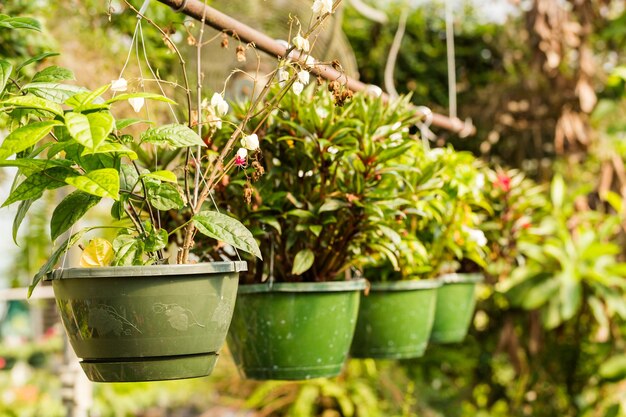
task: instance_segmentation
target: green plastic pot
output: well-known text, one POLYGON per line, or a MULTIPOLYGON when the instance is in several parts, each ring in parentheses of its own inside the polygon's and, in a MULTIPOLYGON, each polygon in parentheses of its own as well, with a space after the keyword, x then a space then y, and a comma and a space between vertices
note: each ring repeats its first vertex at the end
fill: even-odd
POLYGON ((438 277, 443 285, 437 290, 437 298, 435 318, 430 340, 431 342, 444 344, 462 342, 466 337, 473 315, 476 302, 475 293, 476 284, 484 280, 483 274, 474 273, 470 274, 449 274, 438 277))
POLYGON ((211 373, 217 359, 217 353, 225 341, 236 298, 239 271, 247 270, 246 262, 216 262, 190 265, 173 265, 63 269, 54 271, 46 279, 51 280, 62 321, 76 355, 82 359, 81 366, 90 380, 97 382, 125 382, 167 380, 205 376, 211 373))
POLYGON ((301 380, 322 377, 331 377, 339 374, 346 359, 354 333, 359 306, 360 292, 367 286, 364 279, 340 282, 255 284, 240 286, 232 324, 228 336, 228 346, 239 369, 248 378, 256 379, 301 380))
POLYGON ((443 284, 438 280, 417 280, 379 283, 372 283, 368 295, 361 297, 358 319, 354 338, 351 349, 351 355, 356 358, 398 359, 419 357, 423 355, 428 343, 434 319, 437 290, 443 284))

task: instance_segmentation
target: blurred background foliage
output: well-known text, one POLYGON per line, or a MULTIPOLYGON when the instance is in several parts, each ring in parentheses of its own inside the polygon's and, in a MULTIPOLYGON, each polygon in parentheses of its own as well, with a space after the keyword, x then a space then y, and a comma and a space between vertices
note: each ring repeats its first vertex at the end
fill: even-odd
MULTIPOLYGON (((495 273, 480 290, 477 311, 469 338, 464 344, 450 347, 432 346, 423 359, 395 362, 351 361, 344 374, 336 379, 297 383, 257 382, 241 380, 225 352, 214 375, 209 379, 164 383, 96 386, 93 415, 105 417, 147 416, 425 416, 535 416, 626 417, 626 327, 622 314, 626 308, 623 296, 613 297, 614 306, 598 308, 587 285, 578 304, 557 321, 549 321, 544 311, 546 286, 566 260, 540 264, 553 266, 550 277, 519 279, 523 288, 506 282, 516 275, 495 273)), ((471 118, 478 129, 476 136, 461 138, 447 132, 438 132, 437 145, 452 143, 458 149, 470 150, 492 164, 515 167, 547 187, 555 173, 561 175, 567 185, 567 209, 557 210, 546 200, 544 209, 551 212, 546 228, 565 230, 553 244, 557 249, 581 234, 591 234, 593 242, 607 242, 603 233, 611 233, 609 252, 616 250, 618 260, 624 256, 621 198, 626 194, 624 99, 626 92, 626 55, 622 52, 626 39, 626 6, 624 0, 524 0, 511 2, 502 20, 485 19, 484 7, 455 1, 455 33, 459 116, 471 118), (592 209, 594 217, 577 224, 584 229, 572 234, 571 220, 592 209), (611 221, 615 227, 601 227, 611 221)), ((21 31, 0 32, 0 55, 14 59, 56 50, 62 53, 44 62, 72 68, 80 83, 93 88, 118 77, 137 20, 121 0, 14 0, 0 3, 0 13, 38 17, 45 28, 43 36, 21 31)), ((400 93, 411 93, 413 102, 446 114, 448 103, 444 10, 443 1, 403 2, 368 2, 388 15, 387 24, 366 19, 351 2, 345 1, 342 25, 354 53, 361 80, 382 86, 384 68, 401 12, 408 8, 408 21, 394 73, 396 87, 400 93)), ((0 352, 0 416, 63 416, 57 376, 59 359, 43 341, 33 341, 31 347, 53 358, 41 368, 8 365, 29 362, 5 349, 0 352)), ((24 284, 30 274, 24 272, 50 249, 41 246, 38 234, 45 232, 42 221, 32 218, 10 284, 24 284)), ((176 60, 158 32, 146 28, 144 34, 152 65, 166 80, 180 80, 176 60)), ((184 45, 192 27, 184 24, 184 18, 164 6, 152 4, 149 16, 167 30, 179 47, 184 45)), ((581 282, 593 282, 600 257, 570 251, 572 266, 582 273, 581 282)), ((221 0, 208 2, 220 9, 221 0)), ((255 21, 243 11, 240 18, 255 21)), ((136 8, 142 2, 130 0, 136 8)))

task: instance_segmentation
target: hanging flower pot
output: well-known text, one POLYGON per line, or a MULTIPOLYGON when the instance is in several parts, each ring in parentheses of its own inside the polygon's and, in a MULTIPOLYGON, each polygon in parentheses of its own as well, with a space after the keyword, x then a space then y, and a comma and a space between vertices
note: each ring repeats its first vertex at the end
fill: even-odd
POLYGON ((437 280, 416 280, 412 281, 382 282, 372 283, 368 295, 361 297, 358 319, 354 338, 351 349, 351 355, 356 358, 399 359, 419 357, 423 355, 428 343, 434 318, 437 295, 437 290, 442 284, 437 280))
POLYGON ((430 341, 436 343, 453 343, 462 342, 466 336, 473 316, 476 301, 475 294, 476 284, 484 280, 483 275, 478 273, 458 273, 442 275, 439 279, 443 285, 437 291, 437 298, 435 318, 430 341))
POLYGON ((284 283, 241 285, 231 327, 228 336, 228 345, 239 368, 246 377, 256 379, 296 380, 336 376, 340 372, 347 357, 354 332, 359 307, 360 291, 365 288, 365 280, 311 283, 284 283))
POLYGON ((47 278, 52 284, 63 324, 76 354, 81 360, 81 365, 90 380, 98 382, 121 382, 166 380, 205 376, 210 374, 216 362, 219 350, 224 343, 231 319, 237 291, 239 272, 247 269, 245 262, 216 262, 188 265, 166 265, 133 267, 75 268, 55 270, 47 278))

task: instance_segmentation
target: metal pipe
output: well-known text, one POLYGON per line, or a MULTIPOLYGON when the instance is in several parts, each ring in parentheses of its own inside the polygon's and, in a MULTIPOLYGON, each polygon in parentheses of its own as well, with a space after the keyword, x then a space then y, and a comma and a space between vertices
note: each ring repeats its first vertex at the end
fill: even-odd
MULTIPOLYGON (((205 4, 199 0, 157 0, 160 2, 199 21, 204 20, 206 25, 236 38, 245 43, 252 43, 259 50, 278 58, 284 58, 288 49, 286 45, 251 27, 205 4)), ((351 90, 357 92, 365 91, 373 87, 348 76, 337 70, 330 65, 316 63, 311 69, 312 73, 330 81, 338 80, 351 90)), ((457 118, 450 118, 433 112, 432 125, 454 132, 462 136, 468 136, 475 133, 475 128, 471 123, 467 123, 457 118)), ((389 96, 382 92, 383 101, 389 100, 389 96)), ((295 61, 299 60, 299 56, 290 56, 289 58, 295 61)), ((305 60, 301 59, 303 65, 305 60)))

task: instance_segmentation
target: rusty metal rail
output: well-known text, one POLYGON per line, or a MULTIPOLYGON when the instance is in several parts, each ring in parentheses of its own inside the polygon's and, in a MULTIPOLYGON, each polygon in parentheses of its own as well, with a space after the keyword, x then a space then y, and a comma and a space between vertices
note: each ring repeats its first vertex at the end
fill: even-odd
MULTIPOLYGON (((211 7, 206 5, 201 0, 157 0, 160 2, 199 21, 204 21, 206 25, 237 38, 246 43, 253 43, 257 49, 275 57, 285 57, 288 49, 287 45, 211 7)), ((337 80, 343 83, 351 90, 358 92, 367 90, 374 87, 346 75, 329 65, 317 63, 311 69, 312 73, 330 81, 337 80)), ((432 125, 454 132, 463 137, 475 134, 475 127, 469 122, 435 113, 432 113, 432 125)), ((382 92, 383 99, 388 100, 389 96, 382 92)), ((421 111, 416 109, 423 116, 427 116, 421 111)), ((298 60, 298 57, 290 57, 290 59, 298 60)))

